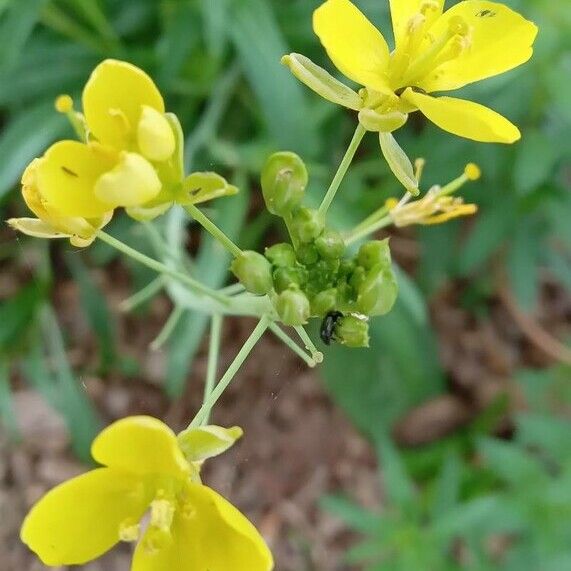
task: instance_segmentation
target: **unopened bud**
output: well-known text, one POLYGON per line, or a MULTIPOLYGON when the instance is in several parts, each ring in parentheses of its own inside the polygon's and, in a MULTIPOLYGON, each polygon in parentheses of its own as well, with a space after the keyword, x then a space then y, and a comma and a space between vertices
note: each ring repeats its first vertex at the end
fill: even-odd
POLYGON ((273 274, 273 281, 275 290, 279 293, 294 286, 301 286, 307 281, 307 273, 303 267, 291 267, 281 267, 276 269, 273 274))
POLYGON ((343 239, 337 231, 330 229, 325 229, 321 235, 315 240, 315 245, 321 257, 331 259, 337 259, 341 257, 345 250, 345 244, 343 239))
POLYGON ((369 347, 369 325, 367 319, 357 317, 353 315, 348 315, 341 318, 336 325, 334 332, 336 341, 348 347, 354 348, 369 347))
POLYGON ((270 262, 262 255, 253 251, 246 251, 233 260, 230 269, 246 289, 249 292, 259 295, 267 294, 272 289, 273 283, 270 262))
POLYGON ((336 307, 337 299, 337 288, 331 288, 320 292, 311 300, 311 311, 313 315, 323 316, 334 309, 336 307))
POLYGON ((303 243, 309 243, 316 239, 323 231, 324 223, 319 215, 317 210, 301 207, 294 212, 291 227, 292 231, 299 240, 303 243))
POLYGON ((319 254, 317 249, 314 244, 302 244, 297 251, 297 258, 300 263, 306 265, 312 265, 318 262, 319 258, 319 254))
POLYGON ((290 243, 279 243, 265 249, 265 257, 276 267, 282 267, 293 266, 296 261, 296 254, 290 243))
POLYGON ((310 315, 310 304, 308 299, 304 293, 295 289, 289 289, 282 292, 277 298, 275 305, 276 309, 281 320, 285 325, 294 326, 302 325, 306 323, 310 315))
POLYGON ((384 268, 391 266, 391 254, 389 246, 389 239, 377 240, 367 242, 360 247, 357 258, 360 265, 369 270, 378 265, 384 268))
POLYGON ((359 288, 357 302, 359 309, 363 314, 373 316, 386 314, 393 306, 397 298, 398 288, 393 272, 390 268, 384 268, 378 266, 371 270, 359 288))
POLYGON ((263 196, 268 210, 274 215, 285 216, 301 204, 308 181, 308 174, 305 165, 300 157, 294 153, 288 152, 279 152, 270 156, 266 162, 262 171, 261 182, 263 196))

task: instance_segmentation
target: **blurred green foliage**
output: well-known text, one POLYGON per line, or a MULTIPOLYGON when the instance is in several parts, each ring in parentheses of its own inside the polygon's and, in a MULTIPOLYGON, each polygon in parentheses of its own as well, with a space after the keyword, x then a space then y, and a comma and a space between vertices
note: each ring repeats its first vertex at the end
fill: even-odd
MULTIPOLYGON (((569 427, 549 418, 550 407, 520 417, 513 445, 483 438, 480 428, 462 435, 462 446, 446 445, 407 458, 407 465, 385 436, 392 423, 410 407, 444 390, 445 378, 437 359, 426 300, 451 279, 464 279, 466 308, 485 317, 488 299, 504 279, 525 311, 535 308, 541 275, 549 275, 571 292, 571 3, 546 0, 505 0, 538 24, 541 30, 534 59, 521 69, 463 90, 466 95, 505 114, 522 128, 523 141, 513 146, 483 145, 453 137, 415 117, 397 136, 410 157, 427 157, 424 188, 456 178, 468 161, 478 162, 485 175, 465 192, 468 199, 482 206, 473 223, 456 222, 417 231, 422 258, 414 277, 399 271, 401 295, 391 315, 373 321, 371 350, 350 350, 335 347, 327 355, 322 374, 329 391, 355 424, 376 443, 383 463, 388 510, 373 515, 349 503, 331 499, 325 502, 368 539, 348 557, 371 562, 367 569, 504 569, 560 571, 571 567, 569 544, 571 452, 561 433, 569 427), (510 546, 503 561, 492 559, 482 545, 486 537, 499 533, 510 546), (465 566, 454 563, 458 537, 470 555, 465 566), (421 474, 425 483, 419 492, 412 481, 421 474), (439 473, 434 469, 447 457, 439 473)), ((344 151, 357 118, 306 91, 278 61, 288 51, 302 52, 325 67, 330 66, 311 28, 311 13, 320 0, 0 0, 0 210, 4 218, 26 212, 16 188, 23 167, 57 138, 73 136, 67 122, 53 110, 53 99, 62 92, 71 93, 78 103, 82 87, 93 67, 105 57, 125 58, 151 73, 166 96, 168 109, 179 115, 186 133, 186 168, 218 170, 245 191, 210 207, 209 214, 246 248, 256 248, 272 221, 266 213, 257 214, 244 226, 251 190, 257 194, 258 174, 268 153, 279 150, 294 150, 304 157, 311 172, 310 198, 318 201, 344 151)), ((138 366, 117 353, 112 313, 96 283, 90 278, 89 269, 111 263, 117 255, 102 243, 78 254, 65 244, 50 245, 12 236, 0 248, 0 261, 22 269, 29 278, 16 295, 0 304, 0 415, 15 429, 8 385, 8 364, 20 366, 25 379, 66 416, 77 452, 84 457, 99 423, 66 359, 57 319, 50 306, 55 280, 50 269, 50 255, 57 260, 57 272, 71 273, 79 287, 86 320, 99 344, 98 372, 116 371, 135 377, 138 366)), ((135 227, 127 218, 116 218, 108 231, 150 254, 198 274, 215 288, 227 282, 227 257, 205 238, 195 259, 188 259, 184 247, 185 221, 176 210, 150 228, 135 227), (157 239, 156 230, 166 237, 166 244, 157 239)), ((358 221, 401 190, 382 160, 375 137, 369 137, 332 208, 332 224, 340 229, 358 221)), ((180 394, 208 321, 203 315, 186 310, 179 291, 167 290, 181 312, 168 351, 167 393, 173 398, 180 394)), ((356 3, 391 37, 387 3, 380 0, 361 0, 356 3)), ((124 260, 135 291, 151 283, 157 276, 124 260)), ((534 384, 525 373, 521 381, 527 388, 546 385, 550 373, 540 373, 534 384)), ((530 397, 538 404, 546 393, 530 397)))

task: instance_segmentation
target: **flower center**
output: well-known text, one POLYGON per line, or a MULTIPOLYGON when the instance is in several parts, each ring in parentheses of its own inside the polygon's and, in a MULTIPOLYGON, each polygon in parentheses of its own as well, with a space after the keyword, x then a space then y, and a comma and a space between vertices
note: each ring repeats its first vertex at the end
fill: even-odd
POLYGON ((471 45, 472 29, 461 16, 452 17, 446 30, 436 37, 429 32, 438 18, 438 4, 432 0, 428 0, 422 4, 419 12, 410 18, 402 44, 394 51, 391 59, 390 70, 391 85, 396 92, 408 87, 412 87, 441 65, 458 57, 471 45))

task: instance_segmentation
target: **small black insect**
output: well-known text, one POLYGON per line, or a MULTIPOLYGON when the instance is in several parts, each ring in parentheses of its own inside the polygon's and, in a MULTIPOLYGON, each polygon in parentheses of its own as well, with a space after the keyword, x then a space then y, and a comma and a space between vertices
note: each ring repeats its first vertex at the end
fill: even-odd
POLYGON ((497 13, 491 10, 483 10, 476 14, 477 17, 494 17, 496 14, 497 13))
POLYGON ((79 176, 78 174, 67 167, 65 166, 61 166, 62 171, 69 175, 77 178, 79 176))
POLYGON ((330 344, 333 339, 335 327, 338 321, 343 317, 343 313, 336 311, 331 311, 326 314, 322 322, 320 330, 320 336, 322 340, 326 345, 330 345, 330 344))

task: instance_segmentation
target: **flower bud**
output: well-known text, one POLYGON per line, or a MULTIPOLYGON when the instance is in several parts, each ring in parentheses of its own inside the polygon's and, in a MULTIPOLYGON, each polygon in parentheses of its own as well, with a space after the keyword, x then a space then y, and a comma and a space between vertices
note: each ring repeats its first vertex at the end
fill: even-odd
POLYGON ((276 269, 273 274, 273 281, 275 290, 279 293, 293 286, 299 287, 305 283, 307 279, 307 273, 304 268, 298 267, 293 267, 281 267, 276 269))
POLYGON ((310 304, 308 299, 304 293, 295 289, 289 289, 282 292, 277 298, 275 305, 276 309, 281 320, 285 325, 294 326, 302 325, 306 323, 310 315, 310 304))
POLYGON ((268 158, 262 171, 261 182, 263 196, 268 210, 273 214, 283 217, 301 204, 308 181, 308 174, 305 165, 300 157, 294 153, 288 152, 280 152, 272 155, 268 158))
POLYGON ((295 236, 303 243, 308 243, 314 240, 322 233, 324 225, 323 221, 319 215, 317 210, 302 207, 293 212, 293 219, 291 225, 291 229, 295 236))
POLYGON ((369 347, 369 327, 368 320, 351 315, 348 315, 341 318, 336 325, 334 332, 336 341, 348 347, 354 348, 369 347))
POLYGON ((326 290, 322 291, 315 295, 311 301, 311 311, 313 315, 323 316, 334 309, 336 307, 337 299, 337 288, 331 288, 326 290))
POLYGON ((338 259, 342 256, 345 250, 345 244, 342 237, 337 231, 330 229, 325 229, 321 235, 315 240, 315 245, 321 257, 324 258, 338 259))
POLYGON ((383 240, 376 240, 367 242, 360 247, 357 257, 358 263, 366 269, 369 270, 379 265, 383 268, 390 268, 391 264, 391 255, 388 238, 383 240))
POLYGON ((265 249, 265 257, 276 267, 284 267, 293 266, 296 261, 296 254, 290 243, 279 243, 265 249))
POLYGON ((267 259, 262 255, 253 251, 246 251, 233 260, 230 269, 246 289, 249 292, 260 295, 266 294, 272 289, 273 285, 271 270, 271 265, 267 259))
POLYGON ((366 279, 367 273, 365 269, 361 266, 357 266, 354 270, 349 279, 349 283, 354 289, 359 290, 362 285, 366 279))
POLYGON ((297 259, 301 264, 308 265, 312 265, 318 262, 319 256, 316 246, 312 244, 302 244, 297 251, 297 259))
POLYGON ((390 311, 396 300, 398 291, 398 287, 392 270, 379 265, 370 271, 358 290, 357 304, 360 312, 371 316, 382 315, 390 311))

